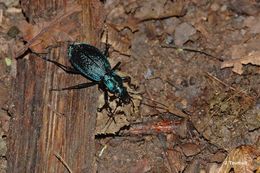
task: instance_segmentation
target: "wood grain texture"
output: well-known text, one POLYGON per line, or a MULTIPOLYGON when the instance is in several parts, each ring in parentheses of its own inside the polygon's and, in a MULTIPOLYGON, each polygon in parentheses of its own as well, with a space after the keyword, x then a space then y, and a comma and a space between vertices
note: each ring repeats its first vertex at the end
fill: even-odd
MULTIPOLYGON (((95 87, 79 90, 56 92, 50 91, 51 88, 58 88, 68 86, 88 81, 81 76, 67 74, 52 64, 42 60, 41 58, 30 55, 17 61, 17 75, 14 83, 12 100, 14 100, 15 112, 12 118, 9 137, 8 164, 8 172, 16 173, 27 172, 52 173, 69 172, 61 162, 53 155, 57 153, 62 157, 74 173, 85 172, 95 172, 95 158, 94 133, 95 129, 97 104, 97 87, 95 87)), ((102 4, 98 1, 90 0, 80 2, 84 9, 78 20, 81 22, 82 30, 81 36, 83 41, 96 45, 99 41, 103 23, 102 4)), ((64 64, 69 65, 66 58, 62 52, 66 52, 65 47, 54 50, 49 58, 54 59, 64 64)), ((33 9, 32 18, 35 16, 35 8, 39 7, 39 4, 35 7, 33 3, 28 7, 33 9)), ((26 9, 28 14, 30 17, 30 10, 26 9)), ((48 9, 42 11, 48 11, 48 9)))

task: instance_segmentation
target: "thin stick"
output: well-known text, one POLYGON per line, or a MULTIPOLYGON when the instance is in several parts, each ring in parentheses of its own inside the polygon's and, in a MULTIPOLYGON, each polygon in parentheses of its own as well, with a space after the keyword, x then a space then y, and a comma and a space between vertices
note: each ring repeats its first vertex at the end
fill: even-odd
POLYGON ((54 154, 57 159, 62 163, 69 173, 74 173, 72 171, 66 162, 62 157, 63 156, 60 156, 56 151, 54 154))
POLYGON ((206 51, 198 50, 193 48, 187 47, 181 47, 173 45, 167 46, 169 45, 163 45, 160 47, 165 48, 173 48, 179 50, 189 51, 203 54, 207 56, 209 56, 221 62, 225 61, 224 60, 220 58, 210 54, 211 53, 204 52, 206 51))
POLYGON ((215 80, 226 87, 227 87, 232 90, 234 91, 238 91, 238 93, 241 93, 245 95, 251 99, 254 100, 254 98, 249 95, 248 96, 248 92, 247 94, 246 91, 239 89, 233 87, 227 84, 219 79, 208 72, 206 72, 207 76, 213 79, 214 80, 215 80))
POLYGON ((230 88, 230 89, 235 91, 236 89, 233 87, 227 84, 216 77, 211 74, 212 73, 206 72, 207 76, 215 80, 220 83, 226 87, 230 88))
POLYGON ((65 114, 63 113, 58 112, 52 105, 48 104, 47 103, 47 107, 53 112, 59 116, 65 116, 65 114))

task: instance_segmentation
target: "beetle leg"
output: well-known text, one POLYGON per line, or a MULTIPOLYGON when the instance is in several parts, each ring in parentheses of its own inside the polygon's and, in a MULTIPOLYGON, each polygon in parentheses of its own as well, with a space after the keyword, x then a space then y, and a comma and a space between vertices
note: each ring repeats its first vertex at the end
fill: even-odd
POLYGON ((108 30, 106 26, 106 40, 105 47, 106 45, 105 49, 104 54, 106 57, 109 57, 109 49, 110 45, 108 43, 108 30))
POLYGON ((50 62, 54 64, 60 68, 67 73, 74 74, 81 74, 79 71, 72 67, 64 66, 66 65, 60 64, 60 63, 50 59, 46 58, 41 58, 44 60, 50 62))
POLYGON ((30 50, 32 54, 33 54, 40 57, 41 58, 45 60, 47 59, 46 56, 50 55, 52 50, 52 49, 56 48, 61 47, 61 44, 62 42, 55 41, 59 44, 51 45, 45 48, 46 51, 42 52, 35 52, 31 50, 30 50))
POLYGON ((113 95, 111 96, 109 96, 109 101, 112 102, 116 99, 117 99, 117 96, 113 95))
POLYGON ((110 45, 106 43, 106 47, 104 53, 103 53, 108 59, 109 55, 109 51, 110 45))
POLYGON ((121 77, 124 83, 125 81, 129 86, 131 89, 135 89, 135 90, 139 87, 131 83, 131 78, 128 76, 125 77, 121 77))
POLYGON ((56 91, 69 90, 78 89, 87 88, 95 85, 99 83, 96 82, 90 82, 86 83, 83 83, 76 85, 64 88, 58 89, 49 89, 52 91, 56 91))
POLYGON ((119 62, 110 70, 113 71, 114 71, 118 69, 121 64, 121 62, 119 62))
POLYGON ((118 107, 117 106, 113 112, 112 111, 111 109, 108 115, 109 118, 106 123, 106 127, 108 125, 108 127, 111 125, 112 121, 113 121, 116 125, 115 117, 116 116, 114 116, 116 111, 118 107), (113 120, 111 121, 110 122, 111 119, 113 120), (108 124, 109 123, 109 126, 108 124))
POLYGON ((108 115, 109 119, 107 120, 106 124, 106 126, 109 122, 111 118, 114 122, 115 124, 116 122, 114 116, 114 114, 116 110, 116 108, 112 113, 112 109, 109 105, 109 98, 108 91, 104 90, 104 98, 105 102, 103 106, 100 108, 98 108, 98 112, 102 112, 103 109, 106 109, 108 111, 108 115))
POLYGON ((109 100, 108 99, 109 95, 108 97, 108 91, 105 90, 104 93, 104 101, 105 101, 104 105, 100 108, 98 108, 98 112, 102 112, 103 109, 106 109, 110 112, 108 113, 112 113, 112 109, 109 105, 109 100))

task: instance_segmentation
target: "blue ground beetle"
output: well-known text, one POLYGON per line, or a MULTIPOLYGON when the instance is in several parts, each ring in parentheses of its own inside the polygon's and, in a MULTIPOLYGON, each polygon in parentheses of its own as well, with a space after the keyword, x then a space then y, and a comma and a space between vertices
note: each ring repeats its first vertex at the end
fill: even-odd
POLYGON ((109 106, 108 99, 108 92, 114 94, 114 99, 118 98, 117 104, 120 106, 123 104, 130 104, 131 98, 127 91, 126 87, 123 86, 123 82, 128 82, 130 85, 130 77, 121 77, 114 71, 119 67, 121 63, 119 61, 112 69, 108 59, 108 47, 104 54, 97 48, 91 45, 84 43, 73 43, 68 45, 68 58, 72 66, 73 67, 68 67, 57 62, 49 59, 45 58, 45 60, 53 63, 65 71, 65 72, 75 74, 79 74, 92 81, 93 82, 84 83, 64 88, 58 89, 51 89, 57 91, 63 90, 80 89, 90 87, 95 85, 99 85, 97 86, 104 91, 105 97, 105 104, 98 110, 101 111, 105 108, 109 108, 111 110, 109 106))

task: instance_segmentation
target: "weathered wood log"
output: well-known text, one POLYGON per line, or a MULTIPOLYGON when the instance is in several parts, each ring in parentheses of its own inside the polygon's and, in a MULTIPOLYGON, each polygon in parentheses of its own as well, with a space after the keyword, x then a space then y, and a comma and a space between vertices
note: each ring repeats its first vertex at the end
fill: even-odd
MULTIPOLYGON (((36 56, 30 55, 17 61, 17 75, 14 83, 12 99, 14 100, 15 112, 12 118, 9 137, 8 154, 8 172, 13 173, 22 173, 29 172, 50 173, 71 172, 75 173, 86 172, 95 172, 95 156, 94 135, 96 119, 97 102, 97 87, 95 87, 79 90, 74 90, 58 92, 50 91, 51 88, 59 88, 84 82, 87 80, 81 76, 67 74, 52 64, 47 62, 36 56), (67 164, 68 168, 63 164, 67 164)), ((96 46, 99 41, 103 23, 102 12, 102 5, 100 1, 90 0, 82 0, 82 13, 79 22, 81 22, 81 39, 96 46)), ((37 7, 41 13, 49 12, 58 3, 60 7, 64 7, 68 4, 61 5, 63 1, 56 0, 32 1, 22 0, 21 4, 30 3, 25 14, 31 19, 37 16, 37 7)), ((66 58, 59 53, 65 51, 55 49, 49 58, 69 65, 66 58)))

